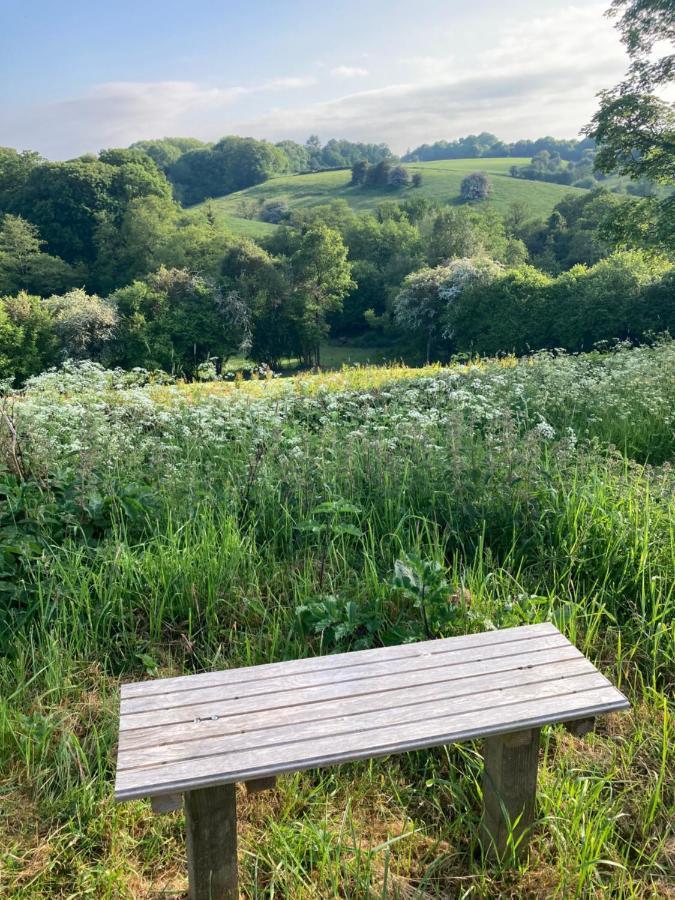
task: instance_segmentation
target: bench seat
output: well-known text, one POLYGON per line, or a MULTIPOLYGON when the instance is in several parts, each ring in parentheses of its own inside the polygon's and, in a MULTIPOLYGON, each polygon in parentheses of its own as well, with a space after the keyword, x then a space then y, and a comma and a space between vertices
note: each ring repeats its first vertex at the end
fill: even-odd
POLYGON ((446 639, 123 685, 121 699, 119 749, 115 796, 120 800, 180 792, 210 785, 252 780, 282 773, 429 747, 585 717, 627 708, 627 700, 552 624, 546 623, 446 639))
MULTIPOLYGON (((546 724, 584 720, 629 706, 627 699, 550 622, 464 636, 124 685, 121 692, 120 727, 115 795, 117 800, 185 794, 190 858, 195 856, 197 842, 209 842, 204 836, 190 840, 190 827, 199 830, 205 818, 219 815, 213 804, 229 804, 233 811, 216 829, 224 836, 236 828, 234 791, 221 793, 238 782, 268 784, 279 774, 486 737, 487 792, 494 795, 490 832, 496 836, 510 790, 513 810, 531 807, 524 821, 533 818, 539 729, 546 724)), ((229 889, 215 895, 212 879, 205 894, 198 891, 199 872, 191 874, 191 896, 237 896, 229 889)), ((218 848, 205 852, 208 863, 218 848)), ((506 837, 494 838, 502 850, 506 837)))

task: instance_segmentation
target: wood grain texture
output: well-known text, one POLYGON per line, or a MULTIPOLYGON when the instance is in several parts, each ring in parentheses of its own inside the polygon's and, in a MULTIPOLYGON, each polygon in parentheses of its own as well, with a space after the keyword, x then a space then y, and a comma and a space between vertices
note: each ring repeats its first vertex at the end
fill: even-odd
POLYGON ((189 892, 190 900, 238 900, 236 788, 232 783, 185 793, 185 819, 188 865, 189 892))
POLYGON ((279 674, 273 678, 252 679, 247 669, 247 680, 226 685, 197 687, 192 689, 121 699, 120 713, 125 728, 138 727, 139 722, 146 724, 152 721, 152 713, 175 709, 188 710, 191 718, 208 713, 207 707, 215 701, 226 699, 233 700, 282 693, 288 696, 291 691, 308 689, 337 683, 344 684, 379 676, 389 677, 408 672, 457 668, 471 662, 510 658, 543 649, 552 649, 570 646, 564 637, 558 634, 523 641, 493 644, 455 650, 449 648, 441 652, 402 659, 395 657, 367 664, 302 673, 279 674))
POLYGON ((535 809, 540 728, 487 738, 485 742, 484 757, 482 834, 487 853, 502 858, 507 851, 521 857, 526 849, 535 815, 535 809))
POLYGON ((122 699, 178 690, 239 683, 243 680, 259 681, 263 678, 333 669, 339 669, 383 660, 389 661, 442 652, 448 649, 462 649, 497 643, 507 643, 531 637, 560 634, 550 622, 442 639, 436 639, 403 645, 271 663, 254 666, 160 679, 128 683, 121 686, 122 699))
POLYGON ((536 713, 536 704, 543 698, 569 696, 611 686, 598 672, 587 672, 575 677, 560 677, 552 680, 517 684, 502 688, 494 679, 491 686, 479 692, 469 692, 458 697, 443 691, 441 686, 417 692, 415 701, 404 705, 400 703, 382 708, 364 708, 357 699, 355 709, 339 703, 333 705, 333 714, 324 718, 313 718, 310 709, 305 720, 297 723, 251 726, 235 724, 228 733, 161 744, 118 752, 118 768, 119 772, 183 761, 196 761, 216 755, 269 748, 283 758, 285 744, 301 742, 309 743, 324 738, 349 739, 350 735, 363 732, 377 732, 394 724, 398 726, 471 712, 488 720, 493 710, 505 706, 516 706, 525 717, 536 713))
POLYGON ((277 774, 526 729, 629 707, 625 698, 550 624, 312 659, 149 682, 150 693, 145 696, 140 685, 122 699, 116 797, 121 800, 272 777, 277 774))
POLYGON ((477 694, 491 689, 513 687, 596 671, 593 665, 576 651, 572 654, 565 647, 556 651, 543 651, 502 661, 470 663, 460 672, 423 671, 372 679, 366 683, 333 684, 320 689, 293 692, 291 697, 283 693, 271 697, 234 700, 228 705, 225 701, 211 706, 214 718, 179 721, 177 715, 174 723, 123 730, 119 736, 119 752, 124 753, 158 744, 165 745, 185 740, 200 740, 221 734, 227 734, 279 725, 295 724, 359 712, 400 707, 430 699, 477 694))

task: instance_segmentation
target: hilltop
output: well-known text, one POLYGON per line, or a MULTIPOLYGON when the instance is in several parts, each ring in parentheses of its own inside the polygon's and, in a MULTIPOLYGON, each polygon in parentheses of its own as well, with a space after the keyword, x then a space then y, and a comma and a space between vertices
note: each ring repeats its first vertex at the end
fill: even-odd
MULTIPOLYGON (((559 201, 568 194, 582 194, 585 189, 549 183, 514 178, 509 174, 511 166, 528 163, 528 158, 505 158, 460 159, 406 164, 411 176, 418 172, 423 178, 419 188, 409 187, 399 190, 350 187, 350 169, 332 170, 300 175, 286 175, 271 178, 260 184, 207 202, 235 231, 252 236, 270 231, 269 224, 240 217, 242 208, 247 201, 281 200, 291 209, 326 204, 338 199, 346 201, 351 208, 359 212, 370 212, 385 199, 398 201, 415 197, 425 197, 446 204, 459 203, 460 182, 469 173, 479 171, 487 173, 493 184, 492 196, 485 204, 504 214, 513 202, 524 203, 533 217, 547 217, 559 201)), ((193 209, 203 208, 204 204, 200 204, 193 209)))

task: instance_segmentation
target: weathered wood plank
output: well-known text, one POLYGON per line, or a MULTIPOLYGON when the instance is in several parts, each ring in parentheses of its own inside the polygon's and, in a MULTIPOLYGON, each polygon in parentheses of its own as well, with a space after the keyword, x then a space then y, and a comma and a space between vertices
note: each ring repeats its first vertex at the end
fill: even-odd
MULTIPOLYGON (((120 705, 121 727, 127 728, 134 727, 134 716, 156 711, 191 708, 191 718, 200 715, 200 708, 205 709, 211 702, 224 699, 230 700, 275 693, 285 693, 338 682, 342 684, 377 677, 433 669, 452 669, 480 660, 503 659, 523 655, 522 641, 507 644, 487 645, 477 650, 473 648, 400 660, 384 660, 379 662, 351 668, 338 679, 334 671, 321 671, 314 673, 291 675, 257 681, 250 681, 224 690, 222 686, 201 688, 122 700, 120 705)), ((524 651, 530 653, 545 649, 553 649, 572 646, 561 634, 556 634, 529 640, 524 651)))
POLYGON ((235 784, 226 784, 185 793, 185 818, 190 900, 238 900, 236 790, 235 784))
POLYGON ((523 854, 526 848, 535 814, 535 808, 540 728, 486 738, 484 756, 482 833, 488 854, 501 858, 508 851, 518 856, 523 854))
POLYGON ((121 686, 121 695, 123 699, 181 690, 224 685, 250 680, 257 682, 263 678, 347 668, 353 665, 361 665, 372 662, 413 658, 430 653, 446 652, 449 646, 456 650, 472 648, 487 644, 509 643, 534 637, 560 634, 552 623, 538 623, 538 624, 478 633, 443 639, 436 639, 410 644, 264 664, 253 666, 161 679, 127 683, 121 686))
POLYGON ((320 739, 334 737, 339 743, 358 732, 371 731, 373 741, 378 742, 377 730, 429 721, 436 717, 447 717, 471 712, 488 722, 495 708, 517 704, 524 716, 536 713, 540 699, 561 697, 561 703, 566 703, 570 695, 612 686, 596 669, 578 675, 529 684, 519 683, 507 687, 500 685, 496 679, 492 687, 479 693, 472 692, 459 696, 445 695, 442 686, 416 692, 413 702, 382 709, 364 709, 359 698, 346 709, 346 704, 340 704, 328 718, 315 718, 310 714, 303 722, 279 723, 254 728, 240 724, 232 728, 229 733, 196 739, 150 745, 144 748, 120 749, 118 757, 118 772, 123 779, 125 774, 142 766, 165 765, 191 761, 200 767, 203 759, 215 755, 233 754, 239 751, 269 747, 273 753, 283 758, 286 743, 305 742, 309 745, 320 739))
POLYGON ((526 654, 466 663, 459 667, 422 668, 412 672, 399 672, 348 681, 337 681, 305 688, 240 697, 227 695, 202 706, 176 707, 166 710, 155 710, 129 716, 121 715, 120 736, 149 729, 153 727, 187 724, 206 726, 225 716, 254 711, 275 710, 295 705, 306 704, 350 696, 361 696, 408 685, 412 687, 435 681, 465 680, 477 676, 515 670, 534 671, 541 665, 562 660, 572 661, 585 659, 573 645, 568 644, 526 654))
POLYGON ((343 714, 370 709, 392 708, 427 699, 477 694, 495 687, 505 688, 579 675, 597 671, 593 665, 573 648, 561 648, 501 661, 499 667, 483 661, 467 665, 459 678, 453 669, 448 673, 432 670, 372 679, 366 693, 360 682, 339 683, 308 691, 299 691, 280 698, 256 697, 214 705, 217 718, 175 723, 121 731, 119 737, 119 751, 125 751, 190 739, 197 739, 264 727, 318 720, 336 714, 336 708, 343 714))
POLYGON ((261 747, 201 758, 197 768, 193 760, 118 773, 116 797, 120 800, 149 796, 154 793, 195 789, 209 785, 249 780, 287 772, 369 758, 513 731, 535 728, 545 724, 581 718, 629 707, 626 698, 612 686, 566 695, 541 699, 535 702, 515 703, 484 710, 434 718, 409 724, 398 724, 385 728, 368 729, 348 735, 338 741, 333 736, 310 741, 294 741, 279 747, 261 747))

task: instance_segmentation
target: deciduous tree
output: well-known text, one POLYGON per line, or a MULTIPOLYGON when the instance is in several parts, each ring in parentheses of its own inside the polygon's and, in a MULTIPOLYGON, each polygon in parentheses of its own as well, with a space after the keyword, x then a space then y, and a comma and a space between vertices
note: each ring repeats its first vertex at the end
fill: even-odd
POLYGON ((13 294, 19 291, 25 291, 45 296, 55 291, 63 290, 72 285, 76 277, 73 269, 61 259, 43 252, 44 241, 40 239, 36 227, 19 216, 7 214, 0 219, 0 294, 13 294))
POLYGON ((490 180, 486 174, 481 172, 475 172, 466 176, 462 180, 460 188, 460 196, 463 202, 472 202, 484 200, 488 198, 492 190, 492 186, 490 180))
POLYGON ((45 304, 51 315, 62 358, 82 359, 91 358, 100 358, 104 348, 113 337, 118 321, 118 316, 114 303, 94 295, 89 295, 79 287, 62 295, 54 295, 47 300, 45 304))
POLYGON ((340 308, 344 297, 354 285, 351 275, 351 266, 347 258, 347 249, 339 233, 323 225, 315 225, 301 236, 297 249, 290 258, 294 294, 302 298, 303 308, 303 336, 307 358, 316 365, 320 366, 320 343, 328 333, 327 316, 340 308))

